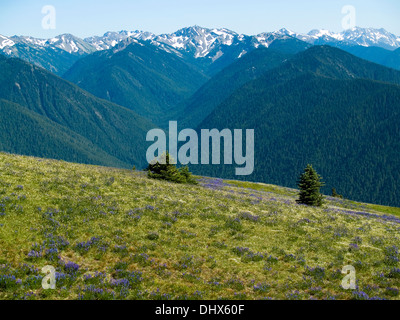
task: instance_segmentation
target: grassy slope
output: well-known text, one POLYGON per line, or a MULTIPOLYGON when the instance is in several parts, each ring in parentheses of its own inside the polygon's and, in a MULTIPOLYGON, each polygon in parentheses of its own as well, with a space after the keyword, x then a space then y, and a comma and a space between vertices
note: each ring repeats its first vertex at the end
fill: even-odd
POLYGON ((398 254, 393 246, 398 244, 400 220, 382 214, 399 214, 399 209, 375 206, 328 198, 325 208, 313 208, 296 205, 296 191, 275 186, 201 178, 201 186, 185 186, 150 180, 142 172, 83 165, 0 153, 0 299, 75 299, 79 297, 90 299, 225 299, 310 299, 350 299, 356 297, 378 297, 390 299, 397 292, 386 289, 400 287, 400 271, 392 272, 398 263, 398 254), (41 289, 40 269, 46 265, 53 265, 59 272, 56 291, 45 291, 41 289), (356 266, 359 288, 353 292, 343 290, 340 286, 343 277, 340 273, 342 267, 349 264, 356 266), (103 272, 90 278, 96 272, 103 272))

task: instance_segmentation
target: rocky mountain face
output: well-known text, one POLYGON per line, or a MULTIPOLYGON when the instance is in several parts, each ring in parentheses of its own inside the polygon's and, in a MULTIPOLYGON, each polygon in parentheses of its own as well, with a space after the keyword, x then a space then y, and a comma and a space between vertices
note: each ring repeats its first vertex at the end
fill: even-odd
POLYGON ((15 36, 9 37, 0 35, 0 53, 12 57, 17 57, 47 69, 56 74, 62 75, 78 60, 82 57, 97 51, 107 50, 118 45, 129 45, 133 39, 137 40, 146 41, 168 52, 179 56, 194 59, 206 60, 206 63, 213 63, 225 56, 229 56, 228 62, 221 64, 217 71, 231 62, 233 57, 237 59, 249 52, 261 46, 268 47, 277 40, 296 39, 315 45, 354 46, 377 47, 392 51, 400 48, 400 37, 390 33, 383 29, 361 28, 357 27, 340 33, 336 33, 325 30, 313 30, 306 34, 301 34, 285 29, 273 32, 267 32, 251 36, 237 33, 224 28, 218 29, 211 29, 197 26, 180 29, 176 33, 156 35, 145 31, 130 31, 108 32, 101 36, 97 36, 81 39, 70 34, 65 34, 49 39, 40 39, 23 36, 15 36))

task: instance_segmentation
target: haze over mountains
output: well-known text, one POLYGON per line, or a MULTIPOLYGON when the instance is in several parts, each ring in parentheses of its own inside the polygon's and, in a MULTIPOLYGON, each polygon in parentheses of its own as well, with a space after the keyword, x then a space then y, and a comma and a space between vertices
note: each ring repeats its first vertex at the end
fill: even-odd
MULTIPOLYGON (((108 32, 102 37, 93 37, 82 40, 71 35, 63 35, 46 41, 27 37, 0 37, 0 95, 0 150, 9 152, 110 166, 144 168, 146 164, 146 132, 156 127, 167 127, 168 121, 178 120, 180 128, 256 129, 256 161, 254 174, 244 179, 295 187, 298 175, 308 162, 313 164, 328 183, 325 192, 334 187, 347 198, 400 206, 400 190, 397 186, 400 176, 399 120, 400 114, 400 70, 400 39, 384 30, 356 28, 339 34, 321 30, 302 35, 286 30, 254 36, 241 35, 226 29, 207 29, 196 26, 182 29, 175 33, 156 36, 148 32, 108 32)), ((194 173, 236 179, 231 166, 191 166, 194 173)))

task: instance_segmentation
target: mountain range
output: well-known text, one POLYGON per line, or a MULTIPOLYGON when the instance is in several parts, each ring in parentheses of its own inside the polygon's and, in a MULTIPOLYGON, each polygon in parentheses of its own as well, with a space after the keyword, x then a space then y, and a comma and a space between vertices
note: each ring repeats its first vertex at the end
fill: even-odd
POLYGON ((147 41, 163 50, 181 57, 185 56, 189 59, 197 59, 207 66, 224 60, 225 56, 235 54, 226 62, 222 63, 221 67, 215 70, 211 68, 208 72, 213 75, 234 60, 261 46, 268 47, 277 39, 295 38, 313 45, 322 45, 326 44, 344 48, 358 46, 366 48, 371 47, 381 48, 387 57, 383 59, 378 57, 381 61, 375 61, 376 55, 360 53, 362 58, 367 58, 374 62, 383 63, 387 66, 399 68, 400 51, 393 55, 393 51, 400 47, 400 37, 392 34, 383 29, 363 28, 358 27, 338 33, 331 32, 326 30, 313 30, 306 34, 301 34, 285 29, 273 32, 267 32, 251 36, 240 34, 224 28, 218 29, 212 29, 196 26, 181 29, 171 34, 156 35, 150 32, 140 31, 132 31, 108 32, 101 36, 95 36, 82 39, 69 34, 65 34, 49 39, 40 39, 24 36, 16 36, 8 37, 0 34, 0 52, 11 57, 18 57, 44 68, 58 75, 62 75, 80 58, 94 52, 111 49, 122 42, 128 45, 133 40, 147 41))
MULTIPOLYGON (((181 128, 247 128, 256 130, 256 160, 254 173, 247 180, 295 187, 297 174, 309 163, 313 163, 326 180, 326 193, 335 188, 346 197, 357 200, 400 206, 397 183, 400 179, 399 151, 400 70, 399 38, 383 30, 357 28, 338 34, 321 30, 302 35, 286 30, 254 36, 241 35, 226 29, 208 29, 195 26, 182 29, 175 33, 156 36, 148 32, 108 32, 104 36, 80 39, 71 35, 64 35, 48 40, 40 40, 28 37, 0 37, 0 115, 0 151, 117 167, 146 167, 146 133, 155 127, 168 128, 168 121, 177 120, 181 128)), ((237 178, 229 166, 192 166, 192 170, 198 174, 228 178, 237 178)))

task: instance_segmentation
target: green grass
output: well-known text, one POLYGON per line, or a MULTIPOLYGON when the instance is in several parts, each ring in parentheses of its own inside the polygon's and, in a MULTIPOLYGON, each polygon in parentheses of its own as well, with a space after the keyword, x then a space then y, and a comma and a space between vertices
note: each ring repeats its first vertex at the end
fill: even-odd
POLYGON ((390 207, 378 205, 367 204, 367 208, 378 212, 380 213, 393 215, 400 216, 400 208, 394 207, 390 207))
MULTIPOLYGON (((298 190, 273 185, 269 185, 261 183, 246 182, 242 181, 237 181, 225 180, 224 182, 230 185, 239 187, 240 188, 250 189, 258 191, 268 192, 273 193, 280 195, 293 196, 297 196, 298 190)), ((400 208, 396 207, 383 206, 383 205, 368 204, 354 201, 343 199, 345 200, 333 199, 329 196, 331 206, 336 201, 341 202, 340 207, 344 208, 367 209, 371 212, 386 215, 391 215, 400 216, 400 208)))
POLYGON ((376 214, 397 213, 398 209, 359 204, 346 200, 328 198, 323 209, 296 205, 296 192, 290 189, 266 185, 199 178, 200 186, 179 185, 150 179, 142 172, 76 164, 0 153, 0 299, 273 299, 353 299, 367 296, 398 300, 397 290, 400 286, 399 255, 397 250, 400 221, 376 214), (358 289, 349 291, 341 288, 342 268, 350 264, 357 269, 358 289), (41 289, 42 268, 47 265, 53 265, 58 273, 56 290, 41 289))
POLYGON ((240 181, 228 181, 224 181, 232 186, 236 186, 241 188, 252 189, 258 191, 268 192, 277 194, 282 195, 290 195, 292 196, 297 194, 297 191, 292 189, 277 186, 273 185, 269 185, 261 183, 257 183, 240 181))

